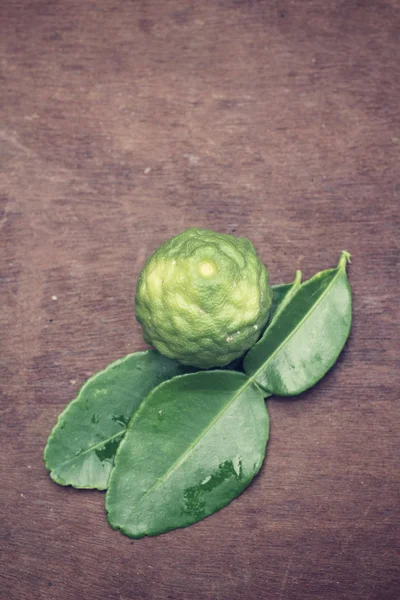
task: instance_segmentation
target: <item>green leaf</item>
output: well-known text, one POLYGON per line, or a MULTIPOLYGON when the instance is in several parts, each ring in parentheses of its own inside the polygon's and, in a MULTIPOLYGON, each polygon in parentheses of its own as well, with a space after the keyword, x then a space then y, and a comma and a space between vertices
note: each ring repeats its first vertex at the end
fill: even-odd
POLYGON ((350 253, 343 251, 337 268, 321 272, 302 284, 281 310, 266 331, 264 336, 246 355, 243 363, 244 369, 251 379, 268 392, 281 396, 297 395, 313 385, 333 366, 345 343, 350 331, 352 302, 350 288, 346 273, 346 265, 350 258, 350 253))
POLYGON ((106 497, 106 508, 110 525, 131 537, 138 538, 148 535, 155 535, 196 522, 222 508, 246 488, 262 465, 268 436, 269 424, 268 414, 260 390, 242 373, 218 370, 180 376, 160 385, 150 393, 133 416, 117 453, 106 497))
POLYGON ((281 284, 272 286, 273 294, 270 319, 267 329, 276 319, 301 285, 301 281, 302 275, 301 271, 297 270, 294 281, 290 283, 285 284, 281 284))
POLYGON ((76 399, 71 402, 61 414, 56 425, 50 435, 44 453, 45 463, 52 479, 59 484, 82 488, 106 489, 109 475, 113 466, 115 453, 125 431, 132 414, 154 386, 174 376, 191 370, 153 351, 146 351, 131 354, 110 364, 106 369, 94 375, 83 385, 76 399))

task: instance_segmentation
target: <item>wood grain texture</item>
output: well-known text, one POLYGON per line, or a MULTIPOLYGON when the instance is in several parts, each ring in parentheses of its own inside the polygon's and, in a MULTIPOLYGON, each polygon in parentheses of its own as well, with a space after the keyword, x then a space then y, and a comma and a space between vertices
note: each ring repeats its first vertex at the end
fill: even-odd
POLYGON ((214 600, 396 600, 400 597, 399 356, 398 268, 400 129, 399 6, 398 0, 311 0, 307 2, 249 0, 145 1, 11 0, 0 4, 0 55, 1 417, 1 536, 0 597, 9 600, 160 600, 177 599, 214 600), (354 327, 344 353, 331 374, 297 401, 269 399, 272 430, 266 462, 252 486, 227 508, 193 527, 133 542, 106 526, 102 493, 64 489, 52 483, 42 464, 42 450, 57 416, 87 376, 124 354, 145 347, 132 309, 135 280, 147 256, 160 242, 192 225, 250 237, 270 271, 272 283, 292 280, 297 267, 307 276, 335 264, 342 248, 354 255, 348 274, 354 291, 354 327))

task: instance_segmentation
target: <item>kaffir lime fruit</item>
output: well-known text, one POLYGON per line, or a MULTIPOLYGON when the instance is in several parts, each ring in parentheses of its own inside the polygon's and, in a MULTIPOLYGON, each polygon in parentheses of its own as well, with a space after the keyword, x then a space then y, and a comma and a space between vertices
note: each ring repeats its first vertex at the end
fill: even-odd
POLYGON ((245 238, 240 238, 203 229, 190 228, 160 246, 148 260, 138 279, 135 304, 137 318, 143 329, 144 339, 162 354, 183 364, 203 368, 224 366, 240 356, 256 342, 268 318, 272 299, 272 291, 268 281, 268 272, 259 259, 251 242, 245 238))

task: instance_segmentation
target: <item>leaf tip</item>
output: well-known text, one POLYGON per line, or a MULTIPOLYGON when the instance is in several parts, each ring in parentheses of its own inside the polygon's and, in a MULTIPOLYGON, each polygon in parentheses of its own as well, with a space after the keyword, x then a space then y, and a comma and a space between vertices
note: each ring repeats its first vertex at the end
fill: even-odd
POLYGON ((295 285, 297 284, 301 284, 302 278, 302 271, 300 270, 296 270, 295 277, 293 284, 295 285))
POLYGON ((347 264, 350 263, 351 263, 351 255, 348 251, 344 250, 341 253, 338 265, 339 268, 341 268, 345 269, 347 264))

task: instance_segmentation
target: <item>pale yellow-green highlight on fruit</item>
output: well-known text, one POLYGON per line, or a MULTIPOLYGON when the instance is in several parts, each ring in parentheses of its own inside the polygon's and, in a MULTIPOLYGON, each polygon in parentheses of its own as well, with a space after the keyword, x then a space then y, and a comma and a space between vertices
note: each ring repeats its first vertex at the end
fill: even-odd
POLYGON ((225 366, 242 355, 257 341, 268 319, 272 298, 272 291, 268 281, 268 272, 259 259, 250 241, 245 238, 240 238, 203 229, 190 228, 161 245, 147 261, 138 279, 135 302, 136 317, 142 327, 145 340, 156 348, 159 352, 184 364, 202 368, 225 366))
POLYGON ((199 270, 201 275, 205 277, 210 277, 214 275, 216 271, 216 269, 215 265, 209 262, 205 262, 200 264, 199 270))

